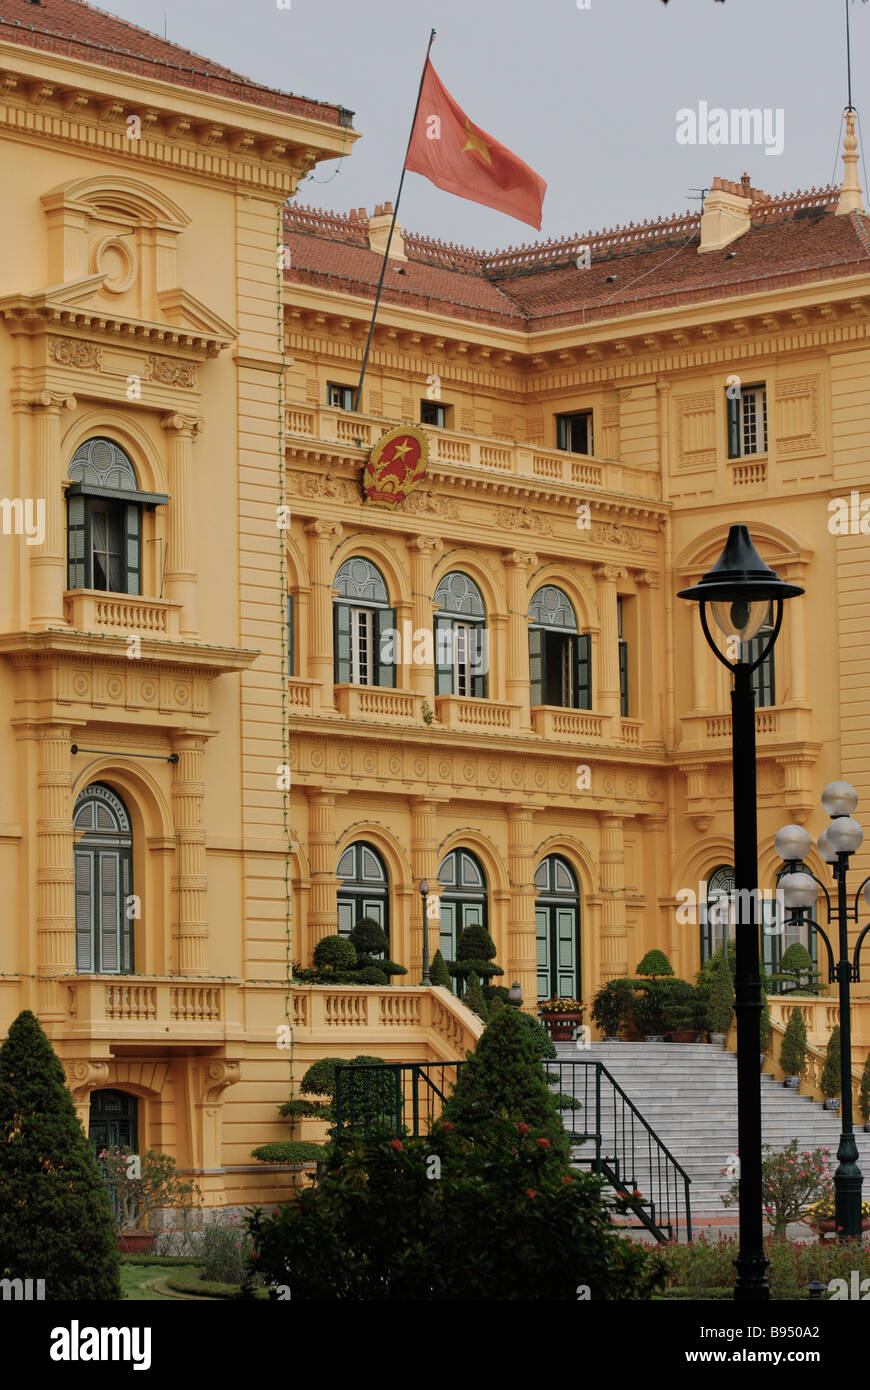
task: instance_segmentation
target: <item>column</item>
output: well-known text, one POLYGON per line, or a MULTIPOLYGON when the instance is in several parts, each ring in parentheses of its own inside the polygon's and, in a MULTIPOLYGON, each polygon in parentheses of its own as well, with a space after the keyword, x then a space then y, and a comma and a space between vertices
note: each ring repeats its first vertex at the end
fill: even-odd
POLYGON ((597 690, 597 702, 595 707, 602 713, 616 720, 620 718, 620 696, 617 597, 616 582, 625 578, 625 569, 610 565, 604 565, 593 569, 593 575, 598 581, 598 603, 601 625, 601 635, 599 653, 600 672, 596 682, 597 690))
POLYGON ((202 419, 176 414, 162 417, 161 426, 167 433, 169 444, 169 461, 168 472, 170 499, 166 517, 165 588, 165 597, 183 604, 180 615, 180 631, 182 636, 197 635, 197 576, 192 495, 193 441, 203 428, 202 419))
POLYGON ((311 890, 308 919, 309 933, 307 960, 316 944, 324 936, 336 934, 338 930, 337 911, 337 896, 338 880, 335 873, 337 860, 335 817, 336 796, 332 793, 309 789, 307 793, 309 809, 309 830, 308 845, 311 885, 311 890))
POLYGON ((521 731, 531 731, 528 636, 528 570, 537 565, 537 556, 532 552, 512 551, 503 556, 507 579, 508 607, 508 658, 506 686, 507 701, 519 707, 518 726, 521 731))
MULTIPOLYGON (((57 977, 76 973, 71 752, 71 730, 67 726, 47 725, 38 729, 36 857, 37 913, 36 971, 39 976, 57 977)), ((39 981, 37 993, 39 1015, 43 1021, 65 1019, 67 1015, 65 988, 61 980, 44 978, 39 981)))
POLYGON ((508 864, 511 893, 507 933, 506 978, 501 982, 509 987, 516 979, 522 987, 525 1005, 529 1011, 535 1011, 537 1000, 537 986, 534 867, 533 830, 533 813, 531 809, 520 805, 513 804, 508 807, 508 864))
MULTIPOLYGON (((412 596, 412 620, 414 633, 421 630, 431 634, 433 630, 433 564, 435 555, 443 551, 443 543, 440 539, 419 535, 407 541, 410 558, 410 569, 412 596)), ((435 672, 434 663, 417 663, 412 660, 410 667, 410 688, 423 696, 434 709, 435 689, 435 672)))
MULTIPOLYGON (((411 901, 410 957, 409 963, 410 979, 415 983, 419 983, 422 967, 423 930, 422 925, 422 901, 419 890, 421 881, 428 880, 432 893, 437 892, 437 819, 438 801, 427 798, 412 798, 411 803, 411 859, 414 890, 411 901)), ((439 919, 429 918, 429 967, 440 944, 439 919)))
POLYGON ((604 815, 600 823, 601 849, 599 858, 602 902, 601 923, 601 938, 602 984, 615 977, 623 977, 629 974, 628 941, 625 915, 624 892, 625 877, 623 819, 615 815, 604 815))
POLYGON ((173 737, 173 750, 180 758, 174 769, 172 788, 173 817, 178 849, 177 868, 174 885, 176 889, 178 972, 183 975, 203 975, 208 973, 208 926, 206 904, 207 879, 205 845, 206 835, 203 822, 204 786, 204 740, 196 736, 181 734, 173 737))
POLYGON ((40 511, 44 516, 44 536, 41 544, 30 545, 22 538, 30 558, 31 580, 30 618, 35 623, 61 624, 65 622, 63 596, 66 586, 66 545, 63 495, 61 485, 64 474, 64 461, 61 450, 61 410, 76 408, 76 398, 43 391, 32 403, 34 427, 32 466, 34 521, 38 522, 40 511))
POLYGON ((322 709, 334 710, 333 611, 333 577, 331 557, 334 543, 344 532, 341 524, 318 519, 307 522, 303 528, 308 538, 308 548, 311 598, 309 616, 309 649, 308 676, 320 684, 320 701, 322 709))

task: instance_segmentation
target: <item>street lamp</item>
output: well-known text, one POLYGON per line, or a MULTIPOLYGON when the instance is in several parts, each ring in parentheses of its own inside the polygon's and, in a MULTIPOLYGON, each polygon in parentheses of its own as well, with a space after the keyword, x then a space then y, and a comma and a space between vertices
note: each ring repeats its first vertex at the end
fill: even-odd
POLYGON ((732 716, 733 819, 735 883, 737 905, 735 996, 738 1044, 738 1148, 741 1159, 739 1187, 739 1248, 735 1301, 767 1301, 769 1297, 763 1241, 762 1206, 760 1039, 761 991, 757 918, 757 815, 755 733, 755 703, 751 675, 771 650, 781 628, 784 599, 804 593, 802 588, 786 583, 759 557, 745 525, 732 525, 722 555, 698 584, 678 593, 680 598, 699 601, 702 630, 713 653, 734 674, 731 694, 732 716), (741 659, 741 648, 761 630, 773 600, 777 605, 773 632, 758 658, 752 664, 741 659), (717 625, 727 640, 730 660, 720 652, 708 628, 706 609, 708 602, 717 625))
POLYGON ((523 999, 523 993, 521 985, 518 981, 514 981, 511 986, 508 992, 508 997, 509 1001, 514 1007, 518 1008, 522 1005, 523 999))
MULTIPOLYGON (((846 781, 830 782, 822 794, 822 805, 832 821, 819 837, 818 846, 822 858, 832 866, 832 874, 837 886, 836 914, 839 932, 839 961, 835 967, 830 939, 811 915, 809 923, 823 939, 827 950, 829 983, 839 982, 841 1094, 841 1132, 834 1180, 836 1229, 840 1240, 862 1237, 862 1174, 857 1164, 858 1152, 853 1129, 850 996, 851 981, 860 982, 860 950, 870 925, 865 926, 857 939, 852 964, 849 960, 848 921, 858 922, 858 899, 863 888, 865 901, 870 905, 870 875, 856 889, 853 909, 847 905, 846 878, 849 860, 863 842, 863 829, 852 816, 858 801, 857 791, 846 781)), ((774 845, 787 866, 779 881, 786 906, 801 909, 814 907, 820 886, 826 898, 828 926, 835 915, 826 886, 801 863, 812 844, 808 832, 790 825, 779 832, 774 845), (799 830, 802 838, 799 842, 791 832, 799 830)))
POLYGON ((429 968, 429 950, 427 904, 427 900, 430 889, 428 881, 424 880, 420 883, 423 937, 422 971, 421 984, 427 987, 430 983, 429 968))

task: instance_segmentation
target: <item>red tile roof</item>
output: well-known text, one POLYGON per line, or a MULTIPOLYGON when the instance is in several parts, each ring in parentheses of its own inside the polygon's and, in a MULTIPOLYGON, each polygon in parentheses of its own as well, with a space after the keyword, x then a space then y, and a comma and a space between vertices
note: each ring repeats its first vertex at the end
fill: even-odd
MULTIPOLYGON (((696 213, 492 253, 479 252, 404 233, 407 262, 389 262, 382 300, 528 331, 580 322, 589 323, 649 310, 752 294, 761 290, 833 279, 870 270, 870 216, 855 213, 836 217, 837 189, 830 188, 774 198, 752 191, 751 228, 728 247, 699 255, 700 214, 696 213), (583 246, 589 247, 591 266, 577 267, 583 246)), ((341 216, 291 203, 285 209, 286 238, 291 250, 290 282, 319 285, 373 299, 383 256, 368 249, 365 209, 341 216)), ((731 191, 725 180, 716 185, 731 191)))
POLYGON ((0 0, 0 40, 36 49, 66 55, 126 73, 154 78, 179 86, 226 97, 336 125, 350 124, 352 113, 339 106, 299 97, 269 88, 81 0, 0 0))

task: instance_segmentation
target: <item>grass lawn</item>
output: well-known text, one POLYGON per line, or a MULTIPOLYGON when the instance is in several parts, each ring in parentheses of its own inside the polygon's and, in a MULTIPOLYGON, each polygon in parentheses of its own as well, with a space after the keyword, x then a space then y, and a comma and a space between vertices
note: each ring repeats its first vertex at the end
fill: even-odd
POLYGON ((133 1264, 122 1260, 120 1270, 122 1298, 139 1301, 171 1301, 148 1286, 155 1280, 171 1276, 178 1272, 178 1266, 174 1264, 133 1264))

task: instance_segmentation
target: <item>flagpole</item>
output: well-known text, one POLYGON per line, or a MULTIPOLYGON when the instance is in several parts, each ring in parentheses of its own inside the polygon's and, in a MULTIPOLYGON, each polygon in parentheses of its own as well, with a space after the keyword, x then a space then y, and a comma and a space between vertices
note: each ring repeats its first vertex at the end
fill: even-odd
POLYGON ((406 152, 396 198, 374 302, 373 310, 363 357, 359 381, 353 407, 354 413, 359 411, 362 390, 375 323, 389 256, 393 232, 395 227, 405 174, 405 166, 415 127, 426 69, 432 44, 436 35, 436 30, 431 30, 416 100, 406 152))

